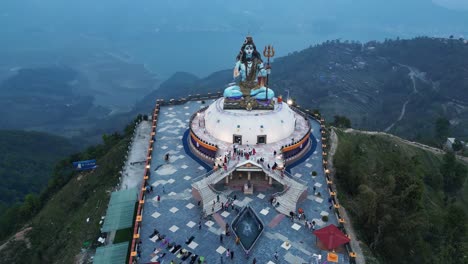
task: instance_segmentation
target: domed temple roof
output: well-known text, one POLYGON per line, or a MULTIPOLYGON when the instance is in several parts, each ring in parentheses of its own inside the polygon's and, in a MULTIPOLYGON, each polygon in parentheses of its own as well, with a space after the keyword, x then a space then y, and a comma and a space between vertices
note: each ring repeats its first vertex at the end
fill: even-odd
POLYGON ((205 129, 210 135, 219 140, 230 143, 236 142, 234 136, 240 136, 241 144, 273 143, 287 138, 293 134, 297 120, 300 116, 296 113, 286 104, 276 104, 275 110, 254 110, 250 111, 244 110, 223 110, 223 104, 224 98, 221 98, 209 106, 207 110, 201 113, 201 118, 204 122, 205 129), (265 141, 259 143, 259 137, 263 137, 265 141))

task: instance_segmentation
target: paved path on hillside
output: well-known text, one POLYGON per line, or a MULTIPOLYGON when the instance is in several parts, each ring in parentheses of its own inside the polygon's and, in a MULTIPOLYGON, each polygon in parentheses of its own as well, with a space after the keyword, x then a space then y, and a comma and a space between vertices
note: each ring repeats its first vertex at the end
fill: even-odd
MULTIPOLYGON (((442 155, 446 153, 444 150, 422 144, 417 142, 409 141, 405 139, 384 132, 374 131, 367 131, 352 129, 351 128, 343 131, 347 133, 387 136, 400 142, 406 144, 416 147, 420 149, 425 150, 437 155, 442 155)), ((333 127, 330 135, 330 150, 328 159, 328 163, 332 178, 335 182, 335 171, 333 165, 333 158, 336 151, 338 147, 339 141, 334 129, 333 127)), ((365 259, 360 246, 360 241, 356 239, 351 239, 351 244, 353 251, 357 253, 356 264, 365 263, 365 259)), ((344 207, 341 207, 342 216, 345 220, 345 228, 352 238, 357 238, 355 231, 353 228, 351 220, 348 215, 344 207)), ((457 159, 468 163, 468 158, 456 154, 457 159)), ((338 200, 336 201, 341 204, 338 200)))
MULTIPOLYGON (((361 241, 357 240, 358 236, 357 236, 352 224, 351 220, 347 214, 346 210, 339 201, 337 195, 335 198, 338 204, 340 204, 341 208, 340 212, 342 217, 346 220, 344 225, 347 232, 352 238, 350 243, 353 250, 356 254, 356 264, 365 264, 365 259, 360 245, 361 241)), ((330 135, 330 149, 328 159, 328 168, 333 181, 335 181, 335 170, 333 164, 333 158, 338 146, 338 138, 333 128, 330 135)))

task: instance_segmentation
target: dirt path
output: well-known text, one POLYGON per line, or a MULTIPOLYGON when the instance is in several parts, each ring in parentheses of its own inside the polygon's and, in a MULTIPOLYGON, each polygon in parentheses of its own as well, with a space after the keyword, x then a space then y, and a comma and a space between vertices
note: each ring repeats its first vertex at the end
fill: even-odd
POLYGON ((28 227, 21 230, 7 240, 4 244, 0 245, 0 251, 2 251, 7 245, 10 241, 19 241, 24 240, 28 248, 32 247, 31 246, 31 244, 29 240, 26 236, 27 233, 31 230, 32 230, 32 227, 28 227))
MULTIPOLYGON (((365 259, 360 245, 361 241, 357 240, 357 236, 352 224, 351 220, 347 214, 345 209, 342 205, 340 211, 342 217, 346 220, 344 225, 347 232, 352 238, 350 243, 353 250, 356 254, 356 264, 365 264, 365 259)), ((330 170, 330 174, 333 181, 335 181, 335 171, 333 165, 333 158, 338 146, 338 138, 333 128, 330 135, 330 149, 328 159, 328 169, 330 170)), ((336 196, 335 198, 340 206, 341 204, 336 196)))
POLYGON ((414 68, 409 66, 400 64, 400 66, 406 67, 410 71, 408 75, 412 81, 413 91, 408 97, 408 98, 404 103, 402 107, 401 112, 397 120, 385 129, 384 128, 384 132, 388 132, 389 131, 400 121, 404 118, 406 111, 407 104, 409 103, 412 96, 418 93, 417 87, 416 86, 416 82, 415 78, 421 79, 423 78, 421 72, 414 68))
MULTIPOLYGON (((367 131, 352 129, 347 129, 343 131, 346 133, 366 134, 367 135, 377 135, 386 136, 396 140, 402 143, 410 145, 424 150, 429 151, 437 155, 442 155, 446 153, 444 150, 426 145, 420 143, 407 140, 384 132, 372 131, 367 131)), ((468 157, 464 157, 459 155, 456 155, 457 159, 464 162, 468 163, 468 157)))

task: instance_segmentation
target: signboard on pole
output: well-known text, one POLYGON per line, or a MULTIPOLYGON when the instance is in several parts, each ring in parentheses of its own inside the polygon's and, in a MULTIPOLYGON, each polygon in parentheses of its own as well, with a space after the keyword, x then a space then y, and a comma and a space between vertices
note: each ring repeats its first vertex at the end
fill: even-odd
POLYGON ((91 160, 79 161, 73 162, 73 167, 77 170, 79 171, 84 170, 89 170, 97 168, 96 161, 97 160, 93 159, 91 160))

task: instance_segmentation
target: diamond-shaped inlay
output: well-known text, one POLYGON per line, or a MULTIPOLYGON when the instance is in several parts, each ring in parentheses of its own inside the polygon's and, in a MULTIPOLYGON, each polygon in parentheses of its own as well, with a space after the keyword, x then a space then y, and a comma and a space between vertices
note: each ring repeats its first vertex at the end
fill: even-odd
POLYGON ((173 179, 169 179, 167 182, 171 184, 175 182, 175 180, 173 179))
POLYGON ((310 163, 306 163, 305 166, 309 168, 311 168, 313 165, 310 163))
POLYGON ((287 250, 289 250, 290 246, 291 248, 291 243, 286 241, 280 246, 283 248, 287 250))
POLYGON ((174 225, 172 226, 168 229, 172 232, 176 232, 179 228, 176 226, 174 225))
POLYGON ((216 250, 216 252, 220 253, 218 254, 223 254, 226 250, 227 249, 222 246, 219 246, 216 250))
POLYGON ((320 215, 323 216, 328 216, 329 214, 329 213, 325 211, 321 211, 320 215))
POLYGON ((180 167, 183 169, 189 168, 188 167, 188 166, 184 164, 180 167))
POLYGON ((303 175, 302 174, 298 173, 295 173, 294 176, 299 178, 303 175))
POLYGON ((189 228, 193 228, 196 224, 195 222, 191 221, 190 221, 186 224, 189 228))
POLYGON ((185 115, 190 115, 190 113, 185 113, 185 115))
POLYGON ((193 241, 188 245, 189 248, 194 249, 198 246, 198 243, 197 243, 193 241))
POLYGON ((169 148, 166 146, 162 146, 161 149, 165 150, 165 149, 169 148))
POLYGON ((263 209, 260 211, 260 215, 261 214, 266 216, 269 212, 269 210, 265 209, 263 209))
POLYGON ((222 213, 221 212, 221 216, 225 217, 225 218, 229 216, 231 214, 229 212, 225 211, 222 213))
POLYGON ((209 227, 213 226, 214 224, 214 222, 210 220, 206 222, 205 225, 209 227))
POLYGON ((194 204, 190 203, 189 202, 186 206, 186 208, 191 209, 195 206, 194 204))
POLYGON ((175 192, 171 192, 167 195, 170 196, 175 196, 177 194, 175 192))
POLYGON ((192 178, 189 176, 185 176, 183 179, 188 181, 189 180, 192 178))
POLYGON ((200 170, 204 170, 204 167, 203 166, 199 166, 198 169, 200 170))
POLYGON ((314 184, 315 187, 319 188, 323 185, 322 184, 317 182, 317 183, 314 184))
POLYGON ((154 212, 151 216, 155 218, 158 218, 161 214, 157 212, 154 212))
POLYGON ((319 203, 322 203, 323 201, 323 199, 318 197, 314 199, 316 200, 315 201, 319 203))
POLYGON ((268 262, 266 263, 268 264, 277 264, 274 262, 270 261, 268 262))
POLYGON ((298 230, 301 228, 301 225, 299 225, 296 223, 295 223, 290 227, 293 229, 297 231, 298 230))
POLYGON ((172 207, 169 211, 173 213, 177 213, 175 212, 179 211, 179 209, 175 207, 172 207))
POLYGON ((178 146, 176 147, 180 149, 184 147, 182 145, 178 145, 178 146))
POLYGON ((256 196, 260 199, 264 199, 265 197, 265 195, 261 193, 260 193, 256 196))

